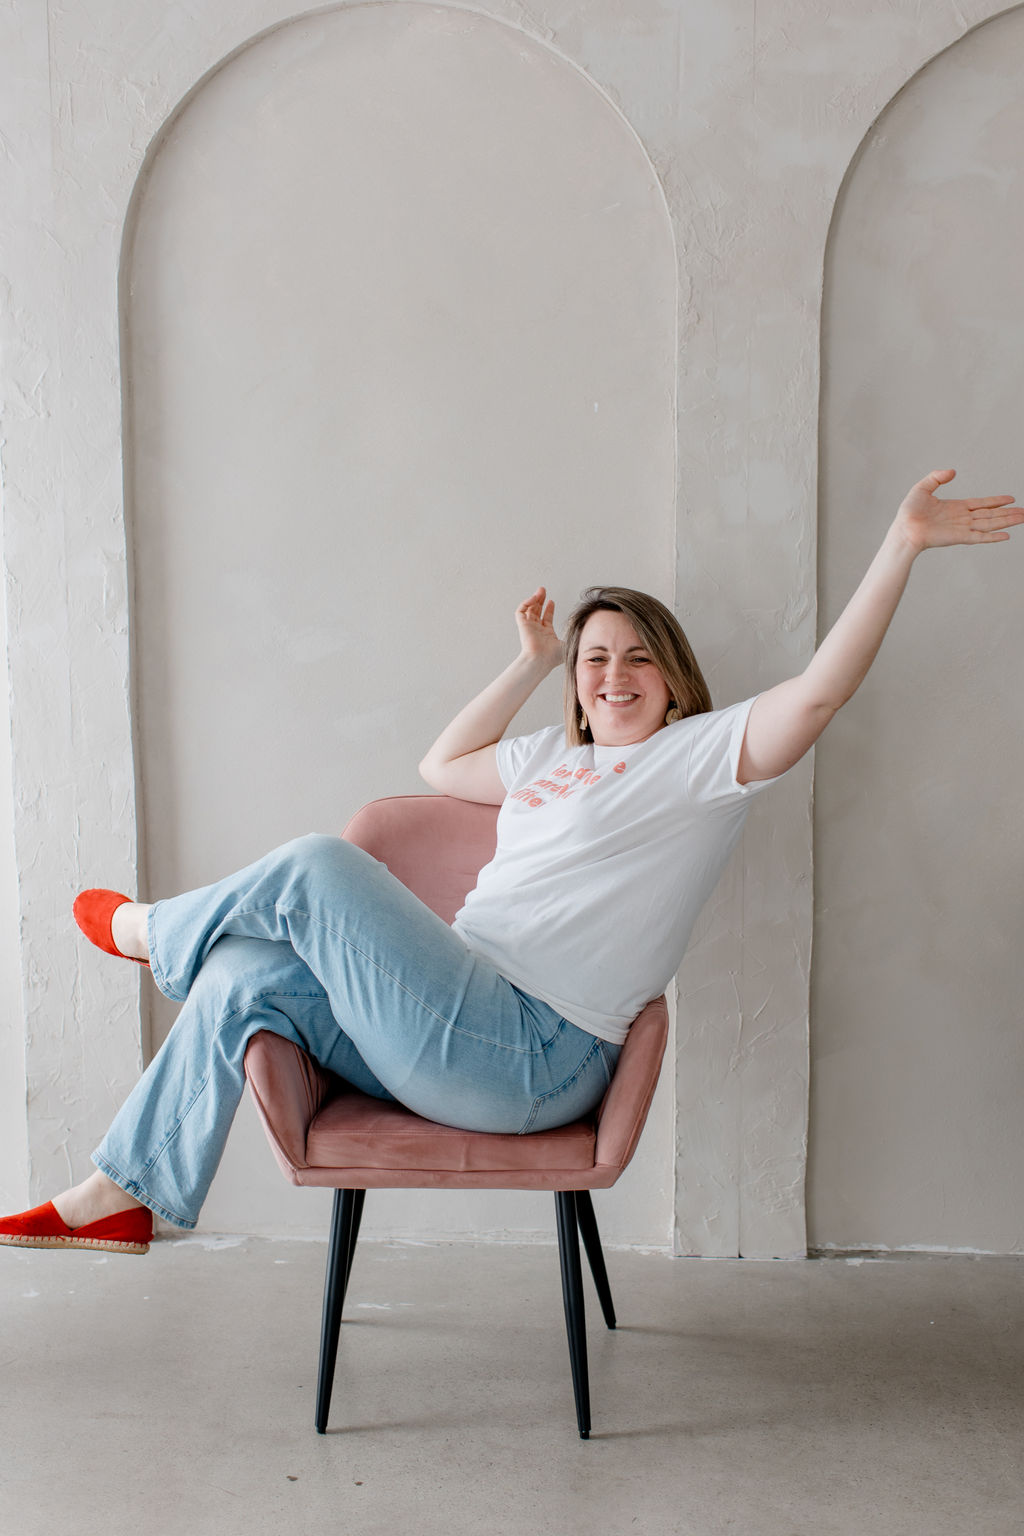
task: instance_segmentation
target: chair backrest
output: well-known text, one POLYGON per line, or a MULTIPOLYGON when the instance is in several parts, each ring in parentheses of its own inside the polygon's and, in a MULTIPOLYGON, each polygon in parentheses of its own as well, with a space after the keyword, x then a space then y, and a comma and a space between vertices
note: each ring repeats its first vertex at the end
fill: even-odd
POLYGON ((386 865, 394 875, 449 925, 477 880, 480 869, 493 857, 496 841, 496 824, 499 807, 432 794, 381 799, 369 803, 354 815, 341 835, 386 865))

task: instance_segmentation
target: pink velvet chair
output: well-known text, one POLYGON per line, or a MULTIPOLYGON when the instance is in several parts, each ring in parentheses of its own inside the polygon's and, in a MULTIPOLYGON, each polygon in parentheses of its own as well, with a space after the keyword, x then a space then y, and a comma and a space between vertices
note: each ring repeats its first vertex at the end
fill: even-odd
MULTIPOLYGON (((578 1234, 582 1236, 607 1327, 615 1328, 615 1316, 589 1190, 613 1185, 631 1159, 645 1121, 660 1070, 668 1028, 665 999, 649 1002, 631 1027, 612 1082, 596 1114, 557 1129, 523 1136, 468 1132, 427 1121, 398 1104, 370 1098, 324 1070, 295 1044, 265 1031, 253 1036, 244 1065, 254 1101, 275 1155, 286 1177, 296 1185, 332 1187, 336 1190, 326 1278, 315 1423, 319 1433, 326 1431, 342 1311, 367 1188, 542 1189, 554 1191, 569 1352, 580 1436, 589 1436, 590 1415, 584 1308, 578 1234)), ((379 800, 358 811, 343 835, 381 861, 438 914, 450 923, 494 849, 497 807, 426 795, 379 800)))

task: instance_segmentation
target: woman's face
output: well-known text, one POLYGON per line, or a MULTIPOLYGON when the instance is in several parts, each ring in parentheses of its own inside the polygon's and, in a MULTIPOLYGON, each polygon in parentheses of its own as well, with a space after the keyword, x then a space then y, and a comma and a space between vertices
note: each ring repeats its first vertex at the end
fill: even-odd
POLYGON ((671 698, 669 688, 626 616, 622 612, 598 610, 586 621, 581 634, 575 676, 580 704, 586 713, 594 741, 599 745, 622 746, 646 740, 663 726, 671 698))

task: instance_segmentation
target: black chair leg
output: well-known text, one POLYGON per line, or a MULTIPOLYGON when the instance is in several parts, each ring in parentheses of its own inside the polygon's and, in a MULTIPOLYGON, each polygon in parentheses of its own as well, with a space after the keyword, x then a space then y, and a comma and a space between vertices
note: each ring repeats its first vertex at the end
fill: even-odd
POLYGON ((351 1270, 366 1191, 337 1189, 335 1193, 326 1273, 315 1416, 315 1426, 318 1433, 326 1433, 335 1369, 343 1304, 351 1270))
POLYGON ((608 1329, 616 1329, 616 1317, 602 1248, 591 1197, 589 1190, 575 1191, 577 1220, 605 1321, 608 1329))
POLYGON ((590 1404, 584 1304, 577 1224, 577 1197, 574 1191, 555 1193, 560 1262, 564 1305, 579 1434, 584 1440, 590 1437, 590 1404))
POLYGON ((350 1236, 341 1301, 342 1307, 346 1295, 353 1262, 356 1245, 358 1237, 365 1199, 366 1190, 360 1189, 352 1192, 354 1197, 350 1236))

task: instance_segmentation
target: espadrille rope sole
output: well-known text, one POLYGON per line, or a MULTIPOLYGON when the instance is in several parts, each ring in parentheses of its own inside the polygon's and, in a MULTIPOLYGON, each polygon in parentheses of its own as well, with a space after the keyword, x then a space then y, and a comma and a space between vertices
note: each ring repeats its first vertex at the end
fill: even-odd
POLYGON ((56 1249, 81 1248, 115 1253, 142 1254, 147 1252, 153 1236, 152 1214, 143 1205, 109 1215, 73 1228, 66 1224, 51 1201, 27 1211, 0 1218, 0 1245, 56 1249))
POLYGON ((147 1253, 150 1245, 97 1239, 77 1239, 73 1237, 14 1235, 0 1234, 0 1245, 19 1246, 30 1248, 76 1249, 86 1249, 128 1254, 142 1255, 147 1253))

